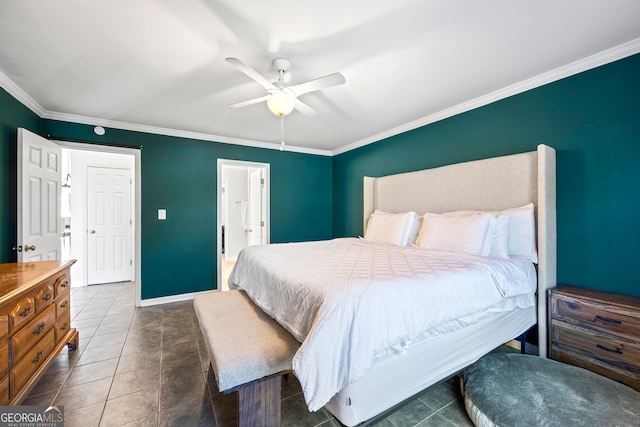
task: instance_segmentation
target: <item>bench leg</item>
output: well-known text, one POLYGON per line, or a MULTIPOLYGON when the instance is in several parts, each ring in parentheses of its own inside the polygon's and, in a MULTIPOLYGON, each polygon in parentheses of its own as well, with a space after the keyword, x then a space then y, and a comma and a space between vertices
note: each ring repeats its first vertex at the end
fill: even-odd
POLYGON ((281 409, 281 379, 280 375, 275 375, 262 380, 247 384, 238 390, 238 402, 239 408, 238 413, 239 419, 238 421, 239 427, 276 427, 280 426, 281 409))

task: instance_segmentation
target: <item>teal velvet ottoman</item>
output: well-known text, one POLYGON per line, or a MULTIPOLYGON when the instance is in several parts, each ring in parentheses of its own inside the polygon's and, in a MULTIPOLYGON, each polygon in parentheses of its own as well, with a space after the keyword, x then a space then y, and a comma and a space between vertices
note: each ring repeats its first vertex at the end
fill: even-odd
POLYGON ((590 427, 607 426, 640 426, 640 393, 626 386, 582 368, 535 356, 512 353, 491 353, 465 369, 460 382, 467 412, 476 426, 528 427, 533 426, 586 426, 590 427))

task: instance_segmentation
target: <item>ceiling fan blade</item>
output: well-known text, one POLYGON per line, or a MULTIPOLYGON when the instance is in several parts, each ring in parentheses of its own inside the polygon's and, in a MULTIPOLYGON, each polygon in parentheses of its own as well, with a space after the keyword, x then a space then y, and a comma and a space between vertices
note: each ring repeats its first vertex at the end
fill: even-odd
POLYGON ((318 112, 313 109, 303 102, 296 98, 294 106, 294 108, 307 116, 314 116, 318 114, 318 112))
POLYGON ((256 71, 242 62, 237 58, 229 57, 225 59, 229 63, 235 66, 238 70, 242 72, 257 82, 261 85, 267 90, 274 89, 278 89, 274 85, 256 71))
POLYGON ((339 72, 315 79, 304 83, 289 87, 295 94, 297 96, 307 93, 346 83, 345 77, 339 72))
POLYGON ((270 95, 264 95, 266 96, 245 101, 230 105, 230 107, 234 108, 238 108, 254 104, 261 102, 266 101, 272 96, 270 95))

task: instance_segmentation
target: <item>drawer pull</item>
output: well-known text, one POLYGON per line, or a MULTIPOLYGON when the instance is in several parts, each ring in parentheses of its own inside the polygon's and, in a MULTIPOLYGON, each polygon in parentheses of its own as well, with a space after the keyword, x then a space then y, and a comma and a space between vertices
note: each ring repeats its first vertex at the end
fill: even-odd
POLYGON ((67 288, 69 285, 68 281, 66 279, 60 286, 60 287, 65 288, 67 288))
POLYGON ((596 314, 595 319, 598 320, 602 322, 616 324, 622 324, 622 320, 612 319, 607 318, 597 315, 596 314))
POLYGON ((68 323, 66 322, 61 326, 61 330, 63 331, 67 330, 68 327, 68 323))
POLYGON ((45 325, 44 323, 40 323, 37 327, 37 328, 33 330, 33 334, 35 335, 39 335, 45 327, 45 325))
POLYGON ((30 306, 26 306, 24 310, 19 313, 19 316, 22 317, 26 317, 30 314, 31 310, 31 308, 30 306))
POLYGON ((36 364, 40 362, 40 359, 43 355, 43 351, 38 351, 35 358, 32 361, 32 363, 36 364))
POLYGON ((623 353, 623 351, 619 349, 611 349, 604 346, 600 344, 596 344, 597 348, 604 350, 608 352, 614 353, 622 355, 623 353))
POLYGON ((66 308, 68 305, 68 301, 66 300, 62 303, 61 303, 60 307, 62 308, 66 308))
POLYGON ((43 299, 45 300, 43 301, 49 301, 52 297, 52 295, 48 293, 46 294, 45 295, 43 299))

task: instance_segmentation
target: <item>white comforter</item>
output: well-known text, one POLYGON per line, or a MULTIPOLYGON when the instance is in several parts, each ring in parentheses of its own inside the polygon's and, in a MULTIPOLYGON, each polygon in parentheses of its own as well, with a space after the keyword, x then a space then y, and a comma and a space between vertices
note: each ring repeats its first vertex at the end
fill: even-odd
POLYGON ((501 260, 458 253, 451 253, 373 243, 362 239, 348 238, 323 241, 248 247, 241 252, 229 280, 230 289, 244 289, 255 303, 292 333, 302 344, 293 361, 293 368, 301 384, 308 407, 315 412, 345 386, 361 378, 371 367, 375 357, 390 351, 400 351, 438 331, 442 332, 457 328, 503 306, 498 304, 506 298, 527 295, 513 300, 519 305, 533 305, 536 286, 535 268, 528 260, 501 260))

